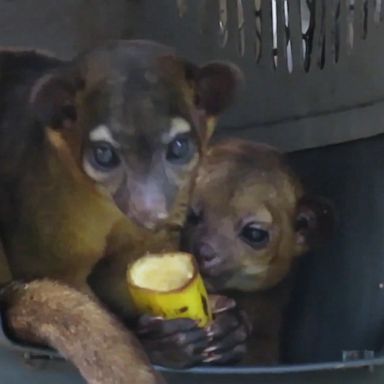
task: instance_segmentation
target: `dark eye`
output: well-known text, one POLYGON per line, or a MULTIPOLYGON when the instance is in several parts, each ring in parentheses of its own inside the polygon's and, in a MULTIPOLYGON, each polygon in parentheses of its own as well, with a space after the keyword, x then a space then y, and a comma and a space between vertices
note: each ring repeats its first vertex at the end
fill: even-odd
POLYGON ((184 164, 190 161, 193 156, 195 149, 194 144, 189 134, 180 134, 175 137, 167 146, 166 157, 167 160, 173 163, 180 164, 184 164))
POLYGON ((257 224, 253 223, 249 223, 243 227, 240 233, 240 235, 241 239, 245 241, 246 243, 252 247, 257 249, 261 248, 267 244, 269 240, 269 233, 267 230, 260 228, 257 224))
POLYGON ((120 164, 120 159, 113 146, 106 142, 94 142, 91 147, 92 153, 92 161, 95 166, 104 170, 109 170, 114 168, 120 164))
POLYGON ((309 221, 308 217, 307 217, 303 215, 299 215, 299 216, 296 221, 294 225, 296 231, 304 230, 308 229, 309 225, 309 221))

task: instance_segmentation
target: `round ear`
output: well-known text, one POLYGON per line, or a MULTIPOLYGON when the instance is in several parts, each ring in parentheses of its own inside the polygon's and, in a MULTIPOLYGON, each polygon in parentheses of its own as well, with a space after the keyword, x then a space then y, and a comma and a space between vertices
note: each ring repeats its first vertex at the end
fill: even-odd
POLYGON ((176 82, 182 78, 182 80, 187 80, 193 91, 194 102, 196 107, 202 111, 209 117, 214 117, 220 114, 232 103, 243 81, 243 75, 240 69, 232 63, 223 61, 216 61, 208 63, 200 67, 182 58, 177 57, 171 54, 166 54, 156 59, 156 67, 169 78, 176 82))
MULTIPOLYGON (((214 130, 215 124, 215 118, 227 108, 233 101, 243 81, 243 76, 241 70, 234 64, 227 62, 212 62, 200 67, 188 61, 170 54, 158 58, 156 62, 158 68, 170 79, 175 82, 186 80, 190 89, 190 95, 195 106, 198 112, 198 119, 205 122, 200 127, 201 131, 199 133, 203 143, 207 143, 214 130)), ((179 83, 179 86, 183 84, 179 83)))
POLYGON ((333 205, 325 198, 317 196, 304 196, 298 201, 295 223, 296 238, 297 244, 305 249, 319 244, 326 240, 333 233, 335 225, 335 213, 333 205))
POLYGON ((240 69, 232 63, 224 62, 211 62, 199 68, 196 74, 195 83, 196 81, 196 101, 197 107, 205 111, 208 116, 216 116, 221 113, 232 104, 243 80, 243 75, 240 69))
POLYGON ((65 128, 71 126, 76 120, 77 115, 76 112, 75 100, 76 92, 83 87, 83 82, 80 77, 72 70, 66 68, 43 76, 35 83, 32 89, 29 100, 31 111, 37 122, 45 127, 49 127, 55 129, 65 128))
POLYGON ((196 66, 188 62, 184 62, 185 72, 187 80, 191 83, 194 90, 194 101, 196 106, 201 113, 204 123, 200 128, 200 135, 203 145, 206 145, 214 132, 216 124, 216 117, 232 104, 243 82, 243 75, 240 69, 234 64, 227 62, 221 62, 217 61, 208 63, 201 67, 196 66))

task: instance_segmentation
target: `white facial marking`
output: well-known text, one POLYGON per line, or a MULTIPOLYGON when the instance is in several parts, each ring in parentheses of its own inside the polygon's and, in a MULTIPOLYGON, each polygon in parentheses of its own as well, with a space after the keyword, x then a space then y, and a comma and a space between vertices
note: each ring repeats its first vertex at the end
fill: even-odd
POLYGON ((172 139, 179 134, 186 133, 191 131, 191 127, 189 123, 184 119, 180 117, 176 117, 171 119, 171 124, 169 132, 167 132, 167 137, 165 138, 165 142, 172 139))
MULTIPOLYGON (((116 176, 114 181, 111 177, 112 172, 103 172, 94 168, 85 157, 83 160, 83 168, 86 173, 94 180, 100 183, 110 180, 108 189, 112 191, 116 190, 118 188, 119 176, 118 178, 115 170, 112 175, 116 176)), ((89 138, 91 142, 103 141, 111 144, 115 148, 119 148, 119 144, 114 140, 111 133, 109 129, 106 125, 99 125, 92 130, 89 134, 89 138)))
POLYGON ((106 125, 99 125, 90 132, 89 137, 91 141, 105 141, 111 144, 115 147, 119 147, 119 145, 113 138, 111 133, 109 129, 106 125))

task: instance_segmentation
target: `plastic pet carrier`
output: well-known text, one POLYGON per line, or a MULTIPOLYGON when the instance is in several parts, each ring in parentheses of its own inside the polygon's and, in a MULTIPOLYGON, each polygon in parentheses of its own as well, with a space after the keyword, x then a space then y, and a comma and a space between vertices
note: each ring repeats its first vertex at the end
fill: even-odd
MULTIPOLYGON (((332 240, 319 250, 303 257, 287 319, 283 346, 284 364, 274 367, 201 367, 180 371, 159 368, 172 383, 287 383, 378 383, 384 381, 384 355, 380 352, 384 346, 384 10, 384 0, 120 0, 109 2, 100 0, 55 2, 47 1, 0 0, 1 41, 3 45, 24 45, 50 49, 64 57, 71 57, 76 51, 105 38, 116 37, 150 38, 173 46, 185 57, 200 63, 216 59, 230 60, 240 66, 245 75, 246 85, 236 104, 220 121, 216 136, 234 136, 270 143, 289 153, 289 159, 311 193, 321 194, 334 202, 337 215, 337 227, 332 240)), ((56 357, 49 359, 44 351, 19 349, 4 338, 0 358, 1 382, 71 383, 82 382, 72 367, 56 357)))

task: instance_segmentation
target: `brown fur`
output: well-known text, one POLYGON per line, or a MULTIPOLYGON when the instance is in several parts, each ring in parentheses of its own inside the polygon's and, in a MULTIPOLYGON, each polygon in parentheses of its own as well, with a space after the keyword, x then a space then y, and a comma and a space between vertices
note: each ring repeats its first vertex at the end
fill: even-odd
POLYGON ((259 365, 271 365, 280 362, 280 346, 281 330, 284 319, 284 313, 290 301, 291 291, 291 278, 286 278, 276 285, 268 289, 254 292, 230 291, 225 291, 228 296, 235 299, 240 310, 244 311, 251 326, 251 332, 247 341, 247 352, 241 362, 242 364, 259 365))
POLYGON ((210 291, 216 293, 224 293, 236 299, 240 309, 245 311, 250 320, 253 329, 249 341, 248 355, 244 362, 262 364, 271 364, 279 361, 280 330, 284 312, 289 301, 291 286, 291 277, 297 257, 305 252, 309 247, 308 238, 314 239, 314 235, 331 215, 328 205, 316 212, 310 204, 311 199, 307 198, 299 181, 286 165, 282 156, 276 149, 265 145, 230 139, 211 146, 200 170, 191 204, 191 214, 183 232, 183 247, 195 254, 205 280, 210 291), (256 231, 256 241, 251 243, 243 235, 249 233, 249 228, 256 231))
POLYGON ((163 381, 153 373, 147 358, 142 352, 137 342, 116 319, 96 302, 78 291, 63 284, 48 280, 37 280, 24 285, 10 285, 3 294, 3 298, 8 301, 12 300, 12 305, 7 312, 8 323, 19 339, 28 340, 37 344, 49 345, 58 350, 77 367, 84 378, 91 384, 124 383, 159 383, 163 381))
MULTIPOLYGON (((215 87, 215 80, 203 88, 198 84, 208 79, 198 67, 186 63, 175 56, 170 48, 144 41, 109 42, 67 64, 32 52, 0 53, 0 72, 8 75, 0 78, 0 104, 4 110, 0 120, 0 159, 6 159, 7 167, 0 169, 0 231, 10 271, 14 280, 37 281, 23 286, 17 294, 6 297, 10 327, 16 335, 48 343, 69 357, 92 382, 121 382, 126 373, 126 382, 151 383, 160 380, 130 333, 124 330, 96 303, 72 288, 92 296, 96 294, 108 307, 124 318, 130 318, 134 315, 127 291, 125 272, 129 263, 145 253, 178 246, 173 231, 183 222, 202 147, 201 140, 208 120, 218 112, 217 102, 213 111, 201 101, 206 93, 210 102, 220 96, 221 103, 226 104, 226 98, 215 87), (165 156, 174 139, 171 134, 174 117, 181 118, 190 128, 188 135, 192 155, 185 162, 174 164, 165 156), (94 163, 94 148, 101 140, 120 160, 112 169, 107 170, 94 163), (106 127, 102 139, 92 139, 92 134, 100 126, 106 127), (121 340, 112 351, 107 345, 115 339, 121 340), (81 350, 89 359, 84 362, 80 361, 81 350), (63 318, 70 324, 70 331, 62 323, 63 318), (107 354, 105 364, 100 362, 103 353, 107 354), (41 282, 46 277, 58 283, 41 282), (70 345, 78 335, 80 342, 70 345), (72 287, 67 289, 59 282, 72 287), (88 308, 87 313, 79 308, 88 308)), ((232 76, 226 65, 220 64, 219 69, 224 76, 232 76)), ((214 71, 216 78, 220 81, 220 74, 214 71)))

